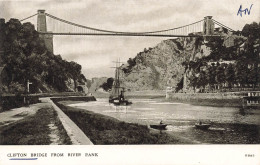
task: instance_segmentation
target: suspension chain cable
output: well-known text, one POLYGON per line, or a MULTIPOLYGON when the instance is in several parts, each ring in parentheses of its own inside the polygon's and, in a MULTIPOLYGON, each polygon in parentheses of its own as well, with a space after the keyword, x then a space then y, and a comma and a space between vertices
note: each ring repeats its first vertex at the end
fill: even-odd
POLYGON ((36 14, 38 13, 35 14, 30 16, 26 18, 19 20, 21 22, 26 20, 39 14, 36 14))
POLYGON ((234 31, 234 30, 230 28, 225 25, 224 25, 221 23, 213 19, 211 19, 215 22, 214 23, 218 24, 218 25, 228 29, 228 30, 233 31, 234 31))
POLYGON ((65 20, 54 16, 47 13, 46 12, 46 16, 47 16, 51 18, 55 19, 64 23, 65 23, 76 26, 87 29, 92 30, 98 31, 101 32, 112 33, 116 34, 120 33, 127 34, 146 34, 157 33, 170 31, 183 28, 191 25, 195 25, 194 24, 202 22, 203 20, 198 21, 187 25, 169 29, 157 31, 143 32, 128 32, 114 31, 99 29, 86 26, 85 26, 78 24, 68 21, 65 20))

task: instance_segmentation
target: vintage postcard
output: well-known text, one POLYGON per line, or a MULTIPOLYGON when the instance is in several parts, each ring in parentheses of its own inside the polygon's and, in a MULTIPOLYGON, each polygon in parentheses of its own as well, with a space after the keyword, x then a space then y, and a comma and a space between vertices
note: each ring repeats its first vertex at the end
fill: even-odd
POLYGON ((195 1, 191 0, 0 0, 0 7, 0 164, 10 165, 16 164, 116 164, 139 165, 143 164, 228 165, 260 164, 260 2, 256 0, 199 0, 195 1))

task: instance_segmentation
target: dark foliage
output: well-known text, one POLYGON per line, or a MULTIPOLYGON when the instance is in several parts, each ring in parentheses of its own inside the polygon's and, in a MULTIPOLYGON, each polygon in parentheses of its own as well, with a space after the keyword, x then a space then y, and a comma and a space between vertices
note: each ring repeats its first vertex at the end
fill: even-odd
POLYGON ((2 109, 3 111, 24 106, 31 104, 34 104, 39 102, 39 97, 37 96, 23 96, 19 94, 18 94, 14 96, 0 96, 0 110, 2 109))
POLYGON ((181 91, 179 90, 183 89, 183 84, 184 78, 181 78, 180 83, 179 81, 176 88, 176 92, 181 91))
POLYGON ((44 91, 50 89, 58 91, 67 91, 66 81, 70 79, 77 80, 83 80, 86 78, 81 73, 81 66, 74 62, 68 62, 62 59, 60 55, 55 55, 52 53, 47 51, 44 41, 40 38, 38 33, 35 29, 34 25, 28 22, 23 24, 21 24, 19 20, 15 19, 10 19, 8 22, 0 26, 5 30, 1 30, 0 32, 3 37, 4 54, 2 56, 3 64, 5 65, 5 69, 7 73, 6 81, 6 85, 9 90, 5 92, 13 93, 16 91, 23 93, 26 89, 26 84, 27 80, 28 80, 34 83, 30 86, 31 92, 35 92, 44 91), (17 87, 22 86, 19 88, 17 87))
MULTIPOLYGON (((136 64, 136 56, 135 58, 131 59, 133 58, 129 58, 127 62, 128 66, 123 68, 122 69, 124 73, 129 73, 133 70, 132 69, 136 64)), ((146 51, 147 53, 147 50, 146 51)))
POLYGON ((104 83, 99 87, 101 87, 106 91, 111 90, 112 89, 113 81, 114 83, 114 78, 110 77, 112 78, 108 78, 107 80, 108 81, 104 83))

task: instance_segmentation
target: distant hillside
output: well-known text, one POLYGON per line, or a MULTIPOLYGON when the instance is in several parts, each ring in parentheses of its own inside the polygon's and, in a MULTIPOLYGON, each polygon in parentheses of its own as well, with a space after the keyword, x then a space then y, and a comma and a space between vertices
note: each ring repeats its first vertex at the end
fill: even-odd
POLYGON ((3 67, 5 74, 0 76, 3 83, 0 88, 3 93, 24 93, 26 90, 26 85, 27 81, 33 82, 30 86, 30 92, 43 92, 74 91, 76 82, 82 83, 86 82, 86 78, 81 72, 81 66, 74 62, 69 62, 65 60, 64 61, 60 55, 55 55, 47 50, 43 40, 39 36, 38 32, 36 31, 34 26, 30 23, 26 23, 22 24, 19 20, 15 19, 11 19, 5 23, 1 18, 0 25, 0 60, 0 67, 3 67))
POLYGON ((101 87, 106 81, 107 83, 107 79, 109 78, 105 77, 99 77, 95 78, 92 78, 91 83, 89 90, 89 92, 93 93, 100 89, 101 89, 101 87))

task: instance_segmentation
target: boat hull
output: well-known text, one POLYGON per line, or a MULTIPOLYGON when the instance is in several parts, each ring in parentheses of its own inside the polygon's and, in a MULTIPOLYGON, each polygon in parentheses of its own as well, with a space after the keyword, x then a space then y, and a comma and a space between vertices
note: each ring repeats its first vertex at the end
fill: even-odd
POLYGON ((117 98, 113 98, 115 99, 109 99, 109 103, 113 103, 113 104, 118 106, 123 105, 128 106, 126 105, 130 105, 133 103, 127 100, 120 100, 117 98))
POLYGON ((155 129, 164 130, 166 129, 167 124, 160 124, 158 125, 150 125, 150 127, 155 129))
POLYGON ((195 124, 196 128, 204 130, 206 130, 212 125, 208 124, 195 124))

